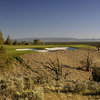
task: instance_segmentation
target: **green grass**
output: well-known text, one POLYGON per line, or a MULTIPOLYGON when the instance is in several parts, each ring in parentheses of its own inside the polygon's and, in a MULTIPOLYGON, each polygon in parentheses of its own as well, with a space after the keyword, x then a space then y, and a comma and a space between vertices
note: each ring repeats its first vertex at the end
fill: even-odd
POLYGON ((90 48, 93 46, 87 45, 4 45, 4 47, 5 47, 7 51, 7 55, 8 57, 12 57, 21 55, 29 53, 33 53, 36 51, 16 51, 16 49, 20 49, 29 48, 33 48, 42 49, 56 47, 69 47, 82 48, 90 48))
POLYGON ((95 48, 93 46, 89 45, 69 45, 69 47, 80 48, 95 48))

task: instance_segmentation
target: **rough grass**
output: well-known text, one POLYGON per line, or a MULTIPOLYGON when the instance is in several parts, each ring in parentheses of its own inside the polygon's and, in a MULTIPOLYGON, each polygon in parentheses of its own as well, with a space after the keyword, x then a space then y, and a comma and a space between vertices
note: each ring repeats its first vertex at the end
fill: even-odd
POLYGON ((93 46, 87 45, 4 45, 4 47, 5 47, 7 51, 7 55, 8 57, 12 57, 22 55, 24 54, 36 52, 34 51, 29 51, 31 50, 27 51, 16 51, 16 49, 20 49, 29 48, 33 48, 42 49, 56 47, 69 47, 82 48, 95 48, 93 46))
MULTIPOLYGON (((27 54, 20 56, 25 61, 25 65, 22 65, 21 63, 21 59, 20 58, 16 58, 20 61, 20 63, 15 62, 13 66, 12 70, 7 71, 0 74, 1 79, 2 77, 9 82, 8 80, 10 80, 11 83, 10 84, 5 84, 4 85, 4 81, 2 87, 4 88, 3 91, 1 89, 1 93, 4 93, 5 96, 5 92, 7 93, 6 96, 8 96, 9 98, 8 92, 11 96, 11 94, 9 91, 13 92, 13 90, 15 91, 14 94, 15 92, 14 96, 16 96, 16 95, 20 97, 21 96, 26 95, 30 93, 32 93, 33 92, 29 90, 31 89, 33 90, 36 88, 40 86, 45 88, 45 91, 47 91, 47 89, 49 89, 50 92, 51 93, 47 92, 45 96, 45 100, 98 100, 100 97, 94 96, 84 96, 80 94, 64 93, 63 92, 58 94, 54 92, 52 92, 50 90, 55 90, 56 89, 52 87, 55 86, 55 83, 53 79, 51 79, 52 75, 54 76, 54 74, 49 71, 42 66, 40 66, 41 62, 49 61, 49 57, 50 58, 54 61, 56 61, 56 54, 58 54, 59 60, 61 64, 66 66, 68 65, 69 67, 63 70, 63 73, 70 72, 70 74, 63 80, 61 80, 62 82, 61 86, 66 85, 65 79, 67 81, 77 80, 77 79, 81 81, 82 80, 87 80, 88 82, 91 73, 80 70, 78 70, 74 67, 77 67, 79 63, 79 60, 83 59, 87 53, 87 50, 67 50, 65 51, 58 51, 57 53, 55 52, 41 53, 37 53, 27 54), (48 83, 45 76, 48 76, 48 78, 50 82, 48 83), (13 86, 14 82, 15 84, 15 88, 11 87, 10 86, 10 85, 13 86), (25 88, 23 88, 23 85, 25 85, 25 88), (6 85, 9 87, 7 88, 6 89, 6 85), (29 67, 25 66, 28 65, 29 67), (30 84, 33 83, 33 85, 30 84), (16 86, 17 83, 17 88, 16 86), (28 87, 28 92, 27 90, 28 87), (27 85, 27 89, 26 87, 27 85), (50 85, 50 89, 49 87, 50 85), (23 89, 23 93, 22 91, 23 89), (28 80, 30 81, 27 81, 28 80)), ((16 55, 16 52, 18 51, 13 52, 13 49, 14 50, 19 47, 20 48, 36 48, 34 47, 41 48, 41 49, 47 46, 41 46, 43 45, 37 46, 33 45, 25 46, 9 46, 5 45, 8 51, 12 51, 11 54, 12 52, 12 56, 16 55)), ((99 51, 91 51, 91 54, 95 56, 95 60, 98 61, 99 61, 100 57, 100 55, 99 51)), ((78 45, 78 48, 90 47, 88 46, 82 45, 78 45)), ((39 91, 38 93, 41 93, 39 92, 41 91, 37 89, 35 90, 39 91)), ((5 99, 2 99, 0 96, 1 100, 3 100, 5 99)), ((12 100, 10 99, 6 98, 8 100, 12 100)), ((16 100, 15 97, 13 100, 16 100)), ((26 52, 25 50, 24 54, 26 52)), ((35 93, 36 93, 36 92, 32 91, 35 93)), ((28 53, 31 51, 27 52, 28 53)), ((40 94, 39 97, 41 96, 40 94)), ((32 100, 34 99, 29 99, 32 100)), ((72 46, 71 44, 70 46, 72 46)), ((5 83, 7 83, 6 81, 5 83)), ((35 98, 34 100, 36 100, 35 98)), ((39 100, 38 98, 37 100, 39 100)), ((65 90, 65 87, 64 88, 65 90)), ((94 87, 93 88, 94 90, 94 87)))
POLYGON ((45 100, 99 100, 100 97, 98 96, 84 96, 80 94, 76 94, 68 93, 69 94, 59 93, 60 94, 56 93, 46 93, 45 96, 45 100))

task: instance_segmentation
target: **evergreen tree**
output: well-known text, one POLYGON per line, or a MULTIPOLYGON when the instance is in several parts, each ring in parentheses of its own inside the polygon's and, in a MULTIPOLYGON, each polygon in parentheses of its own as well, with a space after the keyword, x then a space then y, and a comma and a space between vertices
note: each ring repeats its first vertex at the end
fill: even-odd
POLYGON ((21 41, 21 45, 24 45, 28 42, 25 41, 21 41))
POLYGON ((8 36, 6 40, 5 44, 11 45, 12 43, 12 42, 9 35, 8 36))
POLYGON ((16 39, 13 43, 14 45, 18 45, 18 41, 16 39))
POLYGON ((41 44, 40 39, 38 39, 38 38, 34 40, 34 44, 38 45, 41 44))
POLYGON ((4 40, 1 30, 0 31, 0 44, 4 44, 4 40))

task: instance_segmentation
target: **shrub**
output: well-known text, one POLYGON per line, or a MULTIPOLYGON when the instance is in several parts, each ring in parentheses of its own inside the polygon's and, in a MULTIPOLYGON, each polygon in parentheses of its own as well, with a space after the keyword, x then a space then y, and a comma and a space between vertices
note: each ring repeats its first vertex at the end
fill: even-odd
POLYGON ((74 93, 79 92, 77 93, 82 92, 86 90, 88 86, 87 82, 84 81, 80 82, 78 80, 74 81, 75 80, 68 82, 67 83, 64 87, 62 91, 65 92, 76 92, 74 93))
MULTIPOLYGON (((8 81, 4 79, 1 79, 0 82, 0 96, 5 96, 5 98, 9 97, 13 94, 14 90, 11 86, 12 85, 11 82, 8 81)), ((0 99, 1 99, 1 98, 0 97, 0 99)), ((4 100, 4 99, 3 98, 3 100, 4 100)))
POLYGON ((12 96, 12 100, 19 100, 20 98, 20 93, 18 92, 14 92, 12 96))
POLYGON ((88 90, 98 92, 96 91, 100 91, 100 83, 92 81, 93 82, 89 82, 88 85, 88 90))
POLYGON ((34 87, 34 83, 32 79, 28 77, 25 77, 24 80, 24 89, 27 90, 32 90, 34 87))
POLYGON ((7 58, 6 54, 6 50, 2 45, 0 48, 0 67, 3 68, 11 66, 13 62, 13 58, 11 58, 13 57, 7 58))
POLYGON ((43 91, 40 91, 43 89, 41 88, 38 90, 34 90, 36 91, 32 90, 24 91, 22 93, 18 92, 14 92, 12 96, 12 99, 15 100, 21 100, 19 99, 24 100, 22 99, 27 100, 44 100, 44 95, 43 91), (40 89, 41 89, 41 90, 40 90, 40 89))
POLYGON ((35 84, 42 84, 47 83, 47 78, 44 76, 37 76, 35 80, 34 81, 35 84))
POLYGON ((0 90, 6 89, 7 88, 7 84, 5 83, 3 84, 2 84, 0 88, 2 89, 0 90))
POLYGON ((58 56, 56 54, 56 61, 51 61, 53 60, 49 59, 50 60, 42 64, 46 70, 48 70, 53 76, 50 77, 55 81, 55 84, 56 82, 55 87, 57 91, 57 87, 59 91, 60 83, 60 82, 62 78, 63 74, 62 75, 63 67, 60 62, 58 56))
POLYGON ((8 100, 44 100, 44 93, 43 88, 38 86, 39 87, 35 87, 34 91, 33 88, 30 87, 32 87, 31 82, 33 85, 31 78, 27 77, 25 77, 23 82, 23 78, 15 78, 11 80, 7 81, 8 80, 2 79, 0 81, 0 100, 6 100, 7 99, 8 100), (27 90, 24 90, 24 86, 26 87, 27 84, 27 90), (3 98, 7 98, 5 99, 3 98), (25 85, 24 84, 25 82, 25 85))
POLYGON ((1 30, 0 31, 0 44, 4 44, 4 40, 1 30))
POLYGON ((5 79, 1 79, 0 82, 0 84, 6 83, 5 79))
POLYGON ((23 82, 23 78, 19 78, 18 80, 16 77, 16 80, 14 84, 15 84, 16 88, 16 89, 18 92, 22 92, 24 88, 23 82))
POLYGON ((100 43, 98 42, 94 43, 91 44, 91 45, 96 47, 99 52, 100 48, 100 43))
POLYGON ((25 45, 30 45, 30 43, 28 42, 26 42, 25 45))
POLYGON ((18 45, 18 41, 16 39, 13 43, 13 45, 18 45))
POLYGON ((93 61, 93 57, 91 57, 89 51, 88 54, 85 59, 85 60, 80 61, 81 64, 84 69, 85 67, 85 70, 89 72, 91 67, 92 67, 93 61))
POLYGON ((92 76, 94 81, 100 82, 100 68, 94 67, 92 72, 92 76))
POLYGON ((19 64, 24 64, 24 60, 20 57, 18 56, 14 56, 15 59, 21 63, 19 64))
POLYGON ((37 45, 41 44, 40 38, 39 40, 38 38, 34 40, 34 44, 37 45))
POLYGON ((6 62, 7 57, 6 56, 6 50, 2 45, 0 48, 0 67, 4 67, 6 62))
POLYGON ((20 45, 21 44, 22 45, 26 45, 24 44, 28 42, 25 41, 21 41, 20 45))

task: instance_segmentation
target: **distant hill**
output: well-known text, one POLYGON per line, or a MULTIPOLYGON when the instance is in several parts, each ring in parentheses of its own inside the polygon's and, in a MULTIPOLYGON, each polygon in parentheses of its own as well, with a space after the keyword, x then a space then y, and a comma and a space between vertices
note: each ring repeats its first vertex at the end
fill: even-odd
MULTIPOLYGON (((42 42, 100 42, 100 39, 83 39, 71 38, 67 38, 53 37, 42 37, 38 39, 42 40, 40 41, 42 42)), ((23 41, 34 42, 32 41, 36 38, 23 38, 21 39, 15 39, 18 41, 23 41)))

